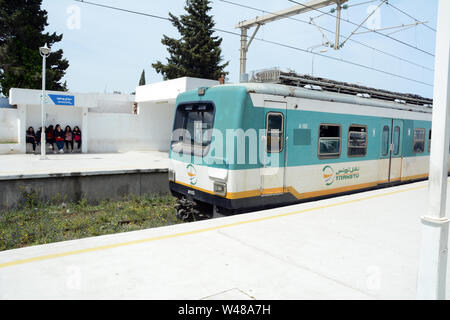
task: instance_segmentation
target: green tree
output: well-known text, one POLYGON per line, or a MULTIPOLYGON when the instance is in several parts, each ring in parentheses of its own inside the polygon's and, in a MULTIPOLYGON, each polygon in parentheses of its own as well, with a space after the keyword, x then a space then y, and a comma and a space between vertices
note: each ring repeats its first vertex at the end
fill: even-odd
MULTIPOLYGON (((40 89, 42 85, 42 58, 39 53, 39 48, 47 43, 50 48, 56 43, 62 40, 62 36, 55 33, 44 33, 45 26, 48 26, 47 19, 47 12, 41 9, 42 0, 0 0, 0 84, 3 95, 8 96, 10 87, 16 87, 34 89, 40 89)), ((51 53, 47 59, 46 76, 46 88, 50 90, 67 90, 67 82, 61 83, 69 64, 67 60, 63 58, 63 50, 60 49, 51 53)))
POLYGON ((143 70, 140 78, 139 85, 140 86, 146 85, 145 72, 145 70, 143 70))
POLYGON ((220 64, 222 60, 221 53, 221 47, 222 39, 216 36, 213 36, 215 24, 212 17, 208 13, 211 9, 210 5, 210 0, 186 0, 186 4, 185 9, 187 14, 177 17, 169 13, 170 20, 177 29, 182 38, 176 39, 170 38, 164 35, 161 43, 166 46, 170 56, 167 60, 167 64, 164 64, 159 61, 152 65, 157 72, 162 74, 165 80, 188 76, 193 77, 217 80, 228 66, 229 62, 220 64))

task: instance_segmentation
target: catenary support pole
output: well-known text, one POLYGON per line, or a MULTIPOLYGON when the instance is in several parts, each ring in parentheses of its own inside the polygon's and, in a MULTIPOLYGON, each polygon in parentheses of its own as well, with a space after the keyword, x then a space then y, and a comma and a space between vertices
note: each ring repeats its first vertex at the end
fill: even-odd
POLYGON ((247 82, 246 66, 247 56, 248 47, 247 46, 247 38, 248 28, 242 26, 241 31, 241 37, 240 58, 240 82, 247 82))
MULTIPOLYGON (((303 4, 299 4, 293 7, 264 15, 256 18, 240 22, 236 27, 241 29, 240 61, 240 82, 248 82, 248 75, 246 71, 247 53, 250 45, 257 31, 253 35, 250 41, 247 44, 247 38, 248 30, 253 27, 259 27, 268 23, 287 18, 292 16, 322 8, 337 3, 339 7, 339 15, 340 13, 341 5, 349 0, 312 0, 303 4)), ((339 35, 339 30, 336 31, 339 35)), ((340 15, 338 20, 340 20, 340 15)))
POLYGON ((336 33, 334 49, 337 50, 339 50, 340 46, 339 41, 340 43, 340 28, 341 12, 342 6, 341 8, 341 4, 338 0, 337 4, 336 23, 336 33))
POLYGON ((434 96, 432 126, 432 135, 429 177, 429 203, 428 211, 422 219, 422 239, 417 286, 417 299, 445 299, 448 246, 448 236, 449 220, 446 216, 446 200, 447 190, 450 123, 450 18, 450 0, 439 0, 438 23, 436 41, 435 76, 434 83, 434 96))
POLYGON ((46 69, 46 57, 44 54, 42 57, 43 60, 42 65, 42 87, 41 108, 41 160, 46 160, 46 137, 45 120, 46 116, 45 105, 45 97, 46 69))

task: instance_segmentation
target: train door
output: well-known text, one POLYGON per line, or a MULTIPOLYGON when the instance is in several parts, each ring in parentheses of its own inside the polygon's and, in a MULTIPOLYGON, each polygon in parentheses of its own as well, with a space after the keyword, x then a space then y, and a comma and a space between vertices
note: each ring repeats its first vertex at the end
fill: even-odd
POLYGON ((387 183, 401 180, 402 162, 403 129, 403 121, 395 119, 384 119, 381 134, 382 134, 381 145, 381 158, 382 160, 380 164, 380 177, 382 182, 387 183))
POLYGON ((261 195, 269 195, 284 193, 284 178, 286 149, 286 140, 287 114, 286 112, 287 102, 265 101, 265 129, 263 157, 263 164, 261 170, 261 195))
POLYGON ((401 181, 402 163, 402 157, 403 149, 402 151, 403 143, 403 120, 393 119, 391 129, 392 134, 391 147, 390 171, 389 176, 389 182, 401 181))

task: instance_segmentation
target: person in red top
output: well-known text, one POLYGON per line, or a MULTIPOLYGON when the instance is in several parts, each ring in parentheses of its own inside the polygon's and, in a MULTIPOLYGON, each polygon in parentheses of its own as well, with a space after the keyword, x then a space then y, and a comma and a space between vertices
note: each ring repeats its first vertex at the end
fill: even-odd
POLYGON ((64 134, 65 134, 65 144, 67 151, 73 152, 74 145, 73 142, 73 134, 70 126, 66 126, 64 134), (71 146, 70 150, 69 147, 69 146, 71 146))
POLYGON ((50 145, 52 150, 54 151, 55 150, 54 145, 55 141, 54 136, 54 129, 53 125, 50 125, 46 130, 46 142, 50 145))
MULTIPOLYGON (((59 153, 64 153, 64 149, 63 151, 64 146, 65 136, 63 131, 62 130, 60 125, 58 123, 54 132, 54 136, 59 153)), ((56 151, 55 152, 56 154, 56 151)))
POLYGON ((82 134, 78 126, 75 126, 73 132, 73 139, 77 144, 77 149, 80 150, 82 142, 82 134))

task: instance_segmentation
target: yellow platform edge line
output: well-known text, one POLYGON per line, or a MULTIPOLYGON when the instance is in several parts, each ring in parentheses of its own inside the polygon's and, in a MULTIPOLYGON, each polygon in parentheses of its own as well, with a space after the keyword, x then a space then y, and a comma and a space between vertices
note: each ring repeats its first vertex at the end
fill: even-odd
POLYGON ((354 203, 373 199, 397 194, 427 188, 427 186, 420 186, 416 187, 379 194, 332 204, 314 207, 275 215, 267 217, 258 218, 227 224, 189 231, 149 238, 118 243, 95 247, 64 252, 22 259, 3 263, 0 263, 0 269, 35 262, 70 256, 87 253, 105 250, 150 242, 181 237, 191 235, 203 233, 216 230, 234 227, 247 224, 265 221, 319 210, 345 205, 354 203))

